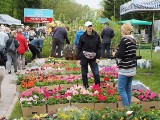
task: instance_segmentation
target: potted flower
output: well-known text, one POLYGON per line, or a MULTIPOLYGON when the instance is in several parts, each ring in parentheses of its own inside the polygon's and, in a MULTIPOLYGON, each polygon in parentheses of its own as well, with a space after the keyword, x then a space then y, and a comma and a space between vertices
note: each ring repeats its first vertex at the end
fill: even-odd
POLYGON ((160 94, 155 93, 157 92, 152 92, 149 90, 143 91, 145 90, 134 90, 133 93, 133 95, 139 99, 140 99, 140 100, 142 104, 142 108, 145 110, 156 109, 160 109, 160 94))
POLYGON ((47 110, 47 112, 51 112, 52 111, 54 113, 56 113, 59 108, 70 106, 70 102, 67 95, 66 96, 64 89, 63 91, 61 87, 57 87, 59 88, 54 88, 54 89, 49 91, 45 91, 45 93, 44 93, 46 98, 47 110))
POLYGON ((22 109, 23 117, 33 116, 31 115, 35 114, 46 113, 46 107, 45 103, 46 99, 45 100, 44 92, 46 88, 42 88, 34 87, 35 88, 31 88, 25 91, 20 94, 20 101, 22 109))
POLYGON ((95 96, 92 95, 94 94, 90 91, 86 89, 82 86, 77 86, 75 85, 72 87, 68 90, 67 90, 65 94, 69 96, 70 96, 71 105, 74 106, 78 107, 79 108, 88 107, 86 108, 94 109, 94 103, 96 100, 95 96))

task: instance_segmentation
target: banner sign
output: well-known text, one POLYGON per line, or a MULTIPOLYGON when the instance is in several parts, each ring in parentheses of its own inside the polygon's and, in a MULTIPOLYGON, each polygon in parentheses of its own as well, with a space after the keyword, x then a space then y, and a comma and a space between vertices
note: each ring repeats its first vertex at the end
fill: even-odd
POLYGON ((49 9, 36 9, 28 8, 24 8, 24 22, 35 23, 48 23, 52 22, 53 18, 53 10, 49 9))

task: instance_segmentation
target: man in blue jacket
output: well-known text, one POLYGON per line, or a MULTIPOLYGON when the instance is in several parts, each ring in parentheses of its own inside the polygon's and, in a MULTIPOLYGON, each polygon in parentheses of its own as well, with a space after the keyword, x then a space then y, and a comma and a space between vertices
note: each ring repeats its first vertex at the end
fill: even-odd
POLYGON ((42 52, 43 44, 43 40, 44 42, 45 38, 43 35, 41 38, 35 39, 30 42, 28 46, 29 46, 30 51, 32 52, 32 56, 31 61, 35 59, 37 55, 37 58, 41 58, 40 52, 42 52))
POLYGON ((65 39, 68 45, 69 43, 70 45, 70 42, 67 35, 67 31, 70 29, 67 27, 63 28, 65 27, 54 27, 53 29, 53 33, 52 37, 53 35, 52 48, 51 55, 52 57, 61 58, 62 56, 62 54, 61 54, 64 47, 65 39), (56 55, 56 47, 58 50, 58 55, 56 55))
POLYGON ((78 45, 80 37, 84 32, 83 27, 81 26, 79 26, 79 30, 77 31, 75 36, 74 43, 75 47, 78 48, 78 45))

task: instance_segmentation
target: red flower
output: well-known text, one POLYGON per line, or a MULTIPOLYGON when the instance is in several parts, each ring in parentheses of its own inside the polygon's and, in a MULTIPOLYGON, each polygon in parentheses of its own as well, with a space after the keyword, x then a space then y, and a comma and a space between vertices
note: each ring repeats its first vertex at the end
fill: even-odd
POLYGON ((105 76, 104 81, 108 81, 107 82, 110 80, 108 79, 110 78, 106 77, 105 76))
POLYGON ((93 88, 92 88, 94 91, 98 91, 100 94, 102 91, 99 85, 97 84, 98 85, 93 85, 93 88))
POLYGON ((106 96, 99 94, 98 96, 98 100, 101 101, 105 101, 107 99, 106 96))

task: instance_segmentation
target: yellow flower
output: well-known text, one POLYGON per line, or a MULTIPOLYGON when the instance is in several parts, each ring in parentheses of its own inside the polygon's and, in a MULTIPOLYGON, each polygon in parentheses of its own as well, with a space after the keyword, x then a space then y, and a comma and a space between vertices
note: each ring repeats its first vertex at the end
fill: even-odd
POLYGON ((145 117, 144 120, 147 120, 145 117))
POLYGON ((134 118, 134 120, 138 120, 138 118, 134 118))
POLYGON ((121 117, 120 120, 124 120, 124 117, 121 117))
POLYGON ((36 113, 33 117, 35 119, 39 119, 40 117, 40 115, 39 117, 36 113))
POLYGON ((103 115, 102 118, 103 119, 106 117, 103 115))

